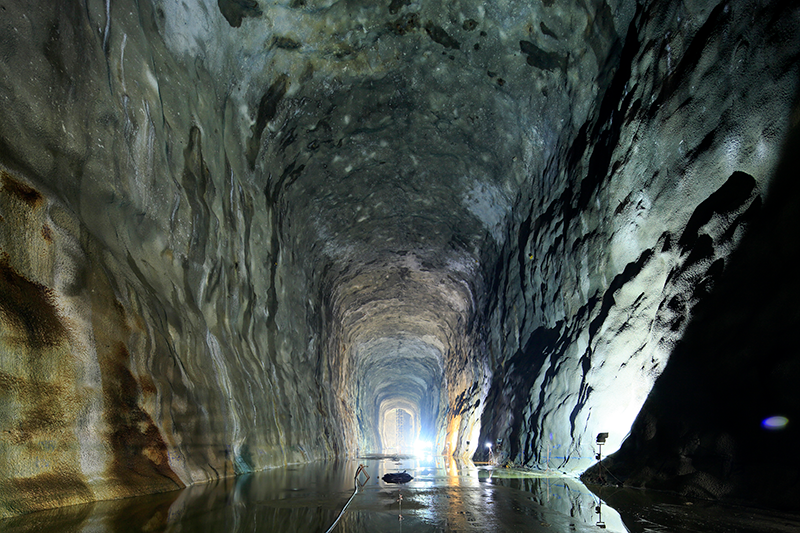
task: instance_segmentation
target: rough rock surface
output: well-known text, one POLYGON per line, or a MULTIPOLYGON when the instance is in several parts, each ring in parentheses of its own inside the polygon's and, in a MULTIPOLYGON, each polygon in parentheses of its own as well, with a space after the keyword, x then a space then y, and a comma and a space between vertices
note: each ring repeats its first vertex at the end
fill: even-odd
MULTIPOLYGON (((84 501, 166 490, 271 466, 380 449, 387 411, 402 408, 440 452, 473 455, 485 440, 497 443, 500 460, 578 471, 593 462, 595 433, 609 431, 608 452, 618 449, 658 376, 671 359, 698 358, 715 369, 723 354, 708 351, 692 317, 727 275, 729 259, 748 231, 770 205, 774 173, 790 127, 796 125, 800 12, 790 1, 590 2, 568 6, 552 2, 331 2, 331 1, 73 1, 0 3, 0 517, 84 501)), ((647 454, 625 460, 628 477, 643 486, 653 476, 641 467, 665 456, 647 431, 665 417, 657 396, 684 373, 666 374, 622 451, 651 446, 647 454)), ((786 384, 798 375, 796 354, 788 353, 775 368, 786 384)), ((740 380, 757 360, 744 353, 731 370, 740 380)), ((726 408, 702 396, 699 411, 713 413, 726 408)), ((784 391, 775 407, 798 408, 784 391)), ((697 463, 698 479, 717 468, 697 463)), ((714 327, 742 329, 733 319, 714 327)), ((793 225, 790 208, 775 208, 793 225)))
POLYGON ((796 393, 800 362, 792 338, 800 317, 795 301, 800 289, 793 269, 800 255, 795 246, 800 228, 800 211, 793 200, 798 194, 797 170, 800 158, 796 148, 800 142, 800 124, 796 123, 785 147, 784 156, 760 215, 756 218, 738 248, 728 257, 725 271, 716 281, 712 294, 699 303, 685 334, 676 346, 663 373, 659 377, 620 450, 583 474, 585 480, 672 491, 698 498, 728 498, 758 502, 762 506, 796 511, 800 476, 800 462, 795 453, 800 431, 795 421, 800 420, 800 396, 796 393), (762 422, 777 415, 790 420, 786 428, 770 428, 762 422))
POLYGON ((497 357, 482 426, 482 440, 502 439, 501 454, 514 462, 558 468, 584 468, 594 461, 596 434, 609 432, 605 452, 618 449, 648 393, 691 321, 694 307, 709 294, 726 267, 726 260, 761 209, 786 137, 797 82, 798 38, 793 28, 799 12, 785 3, 756 4, 654 3, 639 7, 621 41, 612 79, 590 117, 548 167, 527 219, 502 255, 495 276, 498 301, 489 314, 489 351, 497 357), (753 90, 768 79, 779 84, 764 92, 753 90))

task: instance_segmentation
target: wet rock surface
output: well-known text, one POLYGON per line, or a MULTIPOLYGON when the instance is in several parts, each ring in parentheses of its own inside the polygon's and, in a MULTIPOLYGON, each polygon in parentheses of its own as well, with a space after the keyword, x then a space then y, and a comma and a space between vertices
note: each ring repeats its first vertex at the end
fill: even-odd
MULTIPOLYGON (((318 532, 327 530, 336 519, 347 501, 353 498, 334 530, 362 532, 381 531, 429 532, 446 531, 516 531, 531 532, 559 530, 583 532, 595 531, 597 497, 574 479, 550 475, 546 477, 507 469, 497 472, 462 461, 429 458, 397 461, 389 459, 363 461, 371 477, 361 485, 354 497, 353 474, 359 463, 352 461, 333 463, 314 463, 274 469, 158 495, 58 509, 0 521, 7 533, 26 533, 34 531, 78 531, 87 524, 110 533, 134 530, 165 531, 179 530, 206 531, 230 530, 243 532, 274 531, 318 532), (386 485, 380 479, 382 473, 394 473, 399 467, 415 473, 415 480, 406 485, 386 485)), ((625 529, 616 511, 601 503, 609 532, 624 533, 625 529)))
MULTIPOLYGON (((743 450, 784 449, 796 432, 749 433, 732 412, 800 419, 792 385, 800 375, 790 344, 797 290, 791 274, 795 195, 779 158, 796 148, 798 69, 797 7, 791 2, 592 2, 573 7, 551 2, 442 3, 209 0, 198 2, 0 3, 0 517, 82 502, 164 491, 270 467, 379 450, 387 443, 389 414, 403 409, 415 434, 446 454, 492 455, 496 462, 577 472, 594 463, 596 433, 609 432, 606 453, 621 450, 608 465, 630 484, 754 498, 745 488, 765 464, 743 450), (750 264, 735 255, 746 243, 761 260, 750 264), (746 340, 730 335, 761 323, 746 340), (721 375, 732 387, 704 387, 721 375), (741 387, 752 391, 752 402, 735 395, 741 387)), ((792 463, 774 486, 784 494, 797 494, 798 464, 792 463)))
POLYGON ((352 497, 335 530, 362 532, 518 531, 523 532, 569 531, 584 532, 598 531, 600 523, 608 533, 665 533, 679 531, 775 533, 794 533, 800 524, 797 516, 754 508, 704 501, 652 491, 583 486, 579 481, 558 474, 479 466, 449 458, 364 460, 315 463, 282 467, 194 486, 178 491, 113 501, 107 501, 37 512, 0 521, 0 527, 8 533, 84 531, 87 526, 109 533, 133 531, 213 531, 226 530, 255 533, 266 530, 317 533, 329 529, 348 500, 352 497), (388 486, 377 480, 383 472, 393 472, 400 468, 414 472, 416 479, 406 486, 388 486), (354 497, 353 472, 364 463, 371 479, 364 478, 354 497))

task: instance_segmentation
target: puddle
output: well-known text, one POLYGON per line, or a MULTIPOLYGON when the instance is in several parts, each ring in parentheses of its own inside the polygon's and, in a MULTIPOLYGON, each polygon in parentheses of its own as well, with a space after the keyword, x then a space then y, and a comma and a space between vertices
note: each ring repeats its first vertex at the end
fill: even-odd
POLYGON ((76 506, 35 513, 0 521, 0 531, 11 533, 48 532, 70 533, 185 532, 223 532, 238 533, 272 532, 325 533, 353 494, 355 473, 360 461, 365 464, 370 478, 359 489, 334 531, 351 533, 511 531, 516 532, 595 532, 599 531, 649 533, 685 531, 798 531, 798 519, 765 512, 758 516, 720 511, 720 505, 689 505, 685 502, 654 499, 642 491, 596 488, 602 500, 579 481, 556 473, 552 474, 492 467, 438 457, 420 458, 373 457, 356 461, 294 465, 157 495, 76 506), (406 485, 391 485, 380 480, 385 473, 405 471, 415 478, 406 485), (618 511, 606 504, 606 500, 614 504, 618 511))

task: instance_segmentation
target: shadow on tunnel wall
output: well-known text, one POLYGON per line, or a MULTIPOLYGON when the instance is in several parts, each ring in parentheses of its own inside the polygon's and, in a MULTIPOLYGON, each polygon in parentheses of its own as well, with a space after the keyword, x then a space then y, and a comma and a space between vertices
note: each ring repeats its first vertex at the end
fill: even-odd
MULTIPOLYGON (((800 320, 800 277, 798 273, 800 234, 800 183, 796 177, 800 162, 800 101, 796 97, 791 127, 784 145, 783 154, 760 211, 753 218, 737 250, 728 259, 709 294, 699 302, 684 335, 653 388, 619 451, 586 471, 582 478, 586 483, 599 483, 601 472, 606 483, 676 492, 691 497, 745 501, 770 508, 796 511, 800 492, 800 354, 797 337, 800 320), (789 421, 783 428, 770 430, 761 426, 765 418, 782 415, 789 421)), ((607 502, 614 507, 613 496, 607 502)))

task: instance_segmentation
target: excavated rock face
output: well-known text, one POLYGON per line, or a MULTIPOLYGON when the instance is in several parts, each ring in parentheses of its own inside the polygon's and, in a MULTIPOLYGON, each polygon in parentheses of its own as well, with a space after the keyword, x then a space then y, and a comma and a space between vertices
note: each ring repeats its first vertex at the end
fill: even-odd
POLYGON ((483 413, 482 434, 489 439, 503 438, 502 452, 510 459, 532 465, 566 468, 593 463, 596 434, 608 431, 607 453, 617 450, 652 385, 692 320, 694 307, 711 293, 726 268, 726 261, 753 220, 759 216, 784 143, 797 79, 798 38, 791 26, 797 21, 797 10, 780 3, 766 5, 721 3, 648 4, 639 8, 623 38, 610 83, 594 110, 546 172, 518 234, 501 258, 496 276, 498 302, 489 315, 490 352, 503 355, 494 370, 487 403, 496 407, 483 413), (769 79, 782 86, 765 91, 755 90, 769 79))
MULTIPOLYGON (((623 451, 607 466, 615 476, 604 481, 679 490, 690 495, 760 497, 765 504, 791 506, 797 495, 798 462, 791 460, 768 494, 759 494, 771 449, 789 451, 799 435, 791 426, 773 434, 762 429, 761 420, 778 413, 794 420, 800 413, 789 384, 799 377, 788 323, 797 323, 798 313, 790 301, 798 295, 796 284, 779 272, 790 262, 783 244, 797 226, 793 185, 775 185, 776 162, 797 150, 797 137, 786 138, 786 126, 797 127, 797 106, 784 96, 795 94, 798 71, 797 9, 786 4, 653 5, 638 9, 623 44, 616 72, 601 102, 564 152, 551 176, 566 185, 533 203, 529 219, 520 226, 518 247, 510 249, 498 268, 498 304, 490 321, 495 351, 505 357, 495 370, 482 421, 482 438, 501 441, 503 457, 526 464, 568 469, 595 461, 595 436, 608 431, 605 454, 618 450, 653 383, 673 354, 681 354, 639 418, 623 451), (748 264, 734 252, 748 232, 751 254, 748 264), (767 79, 784 81, 787 85, 764 92, 753 89, 767 79)), ((596 481, 600 472, 596 468, 587 479, 596 481)))
POLYGON ((799 464, 795 451, 800 432, 795 424, 800 414, 800 398, 796 393, 800 362, 792 337, 800 315, 794 303, 800 288, 792 273, 797 256, 796 246, 800 212, 792 199, 798 197, 797 169, 800 162, 796 148, 800 142, 800 129, 796 123, 760 214, 754 219, 738 248, 726 258, 725 270, 716 277, 713 293, 699 301, 681 340, 676 344, 666 368, 657 380, 620 451, 585 472, 584 479, 675 491, 688 496, 704 498, 729 497, 756 501, 763 506, 796 510, 799 464))
POLYGON ((791 2, 592 2, 576 5, 551 2, 314 2, 123 0, 0 5, 0 458, 0 517, 70 503, 159 491, 271 466, 383 449, 399 410, 420 439, 435 441, 438 452, 473 455, 485 440, 497 443, 502 461, 579 470, 593 462, 595 433, 609 431, 608 452, 618 449, 648 393, 692 321, 695 305, 707 299, 750 224, 762 211, 791 119, 798 78, 798 12, 791 2))

